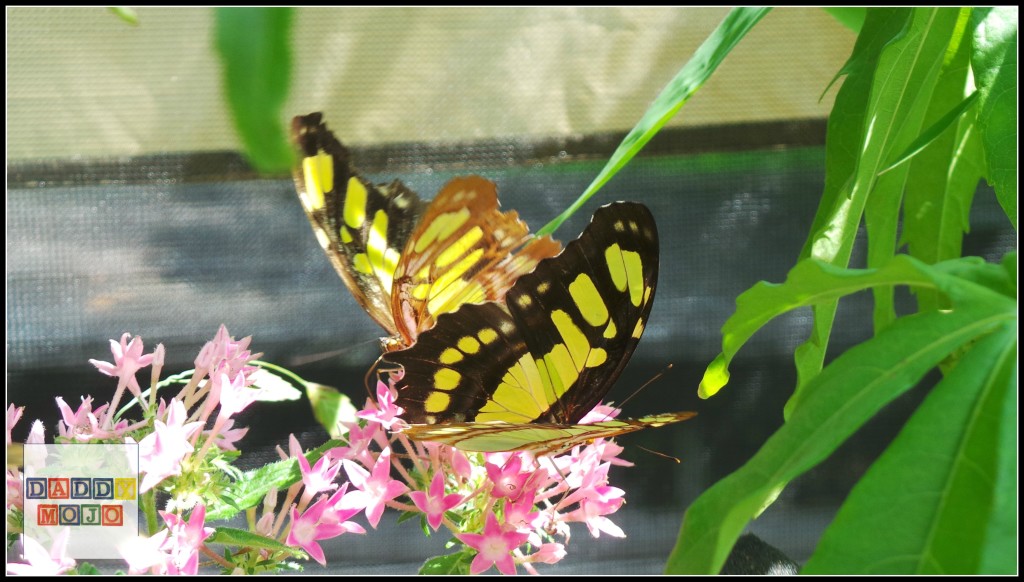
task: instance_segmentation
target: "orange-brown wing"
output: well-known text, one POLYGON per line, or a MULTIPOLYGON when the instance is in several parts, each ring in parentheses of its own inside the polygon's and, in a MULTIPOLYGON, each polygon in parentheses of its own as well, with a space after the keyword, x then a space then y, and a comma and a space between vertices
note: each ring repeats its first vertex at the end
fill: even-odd
POLYGON ((320 112, 294 118, 292 136, 300 155, 300 163, 294 172, 296 188, 305 211, 320 244, 351 293, 373 318, 392 336, 398 335, 391 307, 393 280, 401 252, 425 210, 425 205, 416 194, 397 180, 388 185, 375 185, 360 177, 351 165, 348 151, 327 127, 320 112))
POLYGON ((420 333, 433 327, 438 315, 453 311, 462 305, 502 299, 507 291, 521 275, 531 272, 541 260, 558 254, 561 245, 549 237, 531 238, 527 226, 514 211, 501 212, 494 183, 476 175, 452 179, 430 204, 415 230, 408 239, 395 273, 391 307, 398 333, 406 346, 413 344, 420 333))

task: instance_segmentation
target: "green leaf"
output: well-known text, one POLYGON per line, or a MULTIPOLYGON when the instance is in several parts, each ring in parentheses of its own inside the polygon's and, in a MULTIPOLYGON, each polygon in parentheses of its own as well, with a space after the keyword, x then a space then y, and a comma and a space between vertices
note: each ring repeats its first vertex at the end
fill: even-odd
POLYGON ((306 392, 311 404, 315 418, 328 432, 332 438, 338 438, 344 435, 347 431, 342 423, 348 423, 357 422, 356 409, 346 395, 339 392, 336 388, 308 381, 305 385, 306 392))
POLYGON ((298 400, 301 396, 301 392, 285 379, 271 372, 266 368, 260 368, 249 377, 254 380, 253 387, 259 389, 259 393, 256 401, 265 402, 293 401, 298 400))
MULTIPOLYGON (((787 421, 742 468, 712 486, 688 509, 675 547, 669 559, 667 574, 693 573, 712 574, 720 570, 731 548, 749 521, 763 510, 785 485, 825 459, 855 431, 887 404, 915 385, 922 376, 955 350, 998 328, 1016 320, 1016 302, 967 281, 960 281, 940 273, 933 276, 956 301, 957 307, 948 312, 929 312, 901 318, 873 338, 845 352, 810 382, 787 421)), ((915 262, 908 258, 900 263, 915 262)))
POLYGON ((900 153, 895 161, 878 173, 882 175, 912 159, 930 145, 934 143, 967 112, 969 108, 973 106, 977 100, 978 95, 975 91, 949 111, 941 118, 933 123, 918 136, 904 152, 900 153))
MULTIPOLYGON (((223 505, 207 507, 207 520, 212 521, 229 519, 241 511, 260 504, 271 487, 280 491, 299 481, 301 477, 301 472, 295 459, 286 459, 243 473, 242 478, 234 482, 223 490, 223 505)), ((347 444, 342 441, 332 439, 306 454, 306 459, 311 465, 318 461, 326 451, 347 444)))
MULTIPOLYGON (((999 452, 1015 459, 1016 441, 999 435, 1010 424, 1009 436, 1017 420, 1002 413, 1008 397, 1016 390, 1016 325, 1009 321, 973 346, 948 376, 935 387, 898 436, 854 488, 802 572, 810 574, 1014 574, 1015 527, 1005 532, 1007 539, 989 539, 989 525, 1000 519, 1013 524, 1012 514, 1000 515, 995 499, 1000 495, 1014 499, 1015 479, 1000 483, 999 452), (991 542, 1012 544, 987 570, 982 570, 982 556, 991 542), (998 492, 998 486, 1014 488, 998 492)), ((1008 477, 1016 474, 1015 462, 1008 477)))
POLYGON ((103 575, 101 571, 92 564, 87 562, 81 562, 75 566, 74 571, 77 575, 103 575))
POLYGON ((242 548, 251 548, 264 549, 296 556, 305 556, 304 552, 299 549, 288 546, 274 539, 265 537, 245 530, 227 527, 216 527, 214 533, 203 543, 232 546, 242 548))
POLYGON ((290 36, 292 17, 292 8, 238 8, 215 8, 215 28, 216 46, 224 66, 224 86, 229 106, 249 160, 257 170, 266 173, 284 173, 291 167, 294 155, 288 142, 283 122, 282 109, 290 87, 291 67, 290 36))
MULTIPOLYGON (((703 398, 713 397, 723 386, 723 381, 728 379, 728 364, 739 350, 755 332, 776 317, 794 309, 823 303, 833 303, 843 296, 877 286, 906 285, 935 289, 951 297, 955 302, 962 301, 963 290, 969 281, 960 274, 956 276, 950 274, 949 269, 971 271, 996 272, 986 276, 1002 282, 1006 276, 1004 267, 985 263, 979 259, 959 259, 931 267, 907 255, 899 255, 881 269, 854 270, 841 268, 813 259, 802 260, 791 270, 783 284, 759 283, 738 297, 736 311, 723 326, 723 351, 708 368, 699 388, 699 395, 703 398)), ((981 287, 988 294, 994 295, 1002 290, 993 292, 981 287)), ((1005 300, 1011 299, 1000 293, 999 298, 1005 300)))
MULTIPOLYGON (((934 263, 960 256, 963 237, 969 228, 969 211, 983 171, 984 158, 976 122, 978 91, 973 91, 967 100, 962 96, 972 89, 969 60, 971 52, 970 35, 961 36, 941 75, 934 94, 926 123, 939 117, 932 127, 940 126, 963 109, 964 114, 954 120, 951 130, 940 135, 912 161, 905 192, 902 239, 907 245, 910 254, 928 263, 934 263), (943 116, 943 111, 951 107, 951 111, 943 116)), ((916 289, 919 310, 941 309, 941 298, 928 290, 916 289)))
MULTIPOLYGON (((952 8, 914 8, 908 25, 901 36, 884 49, 881 55, 868 111, 869 124, 851 195, 866 197, 864 220, 867 232, 867 267, 875 267, 886 263, 895 255, 898 235, 899 214, 909 167, 902 165, 880 176, 888 162, 910 146, 920 134, 947 51, 961 15, 966 23, 967 12, 952 8)), ((877 287, 872 290, 874 297, 874 323, 876 333, 895 319, 894 290, 887 287, 877 287)))
POLYGON ((418 573, 422 575, 470 575, 469 568, 474 555, 466 551, 463 551, 458 553, 434 557, 425 561, 418 573))
POLYGON ((536 232, 536 236, 543 236, 553 232, 637 154, 644 146, 707 80, 736 45, 747 33, 771 8, 740 7, 732 9, 720 25, 697 50, 692 57, 669 83, 612 155, 607 164, 579 198, 556 218, 536 232))
POLYGON ((123 21, 134 26, 139 26, 139 20, 136 12, 132 8, 123 6, 117 7, 109 7, 108 9, 123 21))
POLYGON ((1018 8, 1012 7, 975 8, 971 20, 974 52, 970 58, 980 96, 980 109, 978 120, 987 161, 986 176, 1013 227, 1017 228, 1017 47, 1018 8))
MULTIPOLYGON (((906 9, 872 8, 867 11, 865 23, 849 58, 840 71, 846 78, 837 96, 828 120, 826 151, 825 187, 807 240, 799 256, 803 258, 813 257, 846 266, 850 258, 863 210, 863 200, 852 201, 850 194, 861 148, 852 144, 863 144, 871 89, 878 60, 887 44, 896 38, 906 25, 911 13, 906 9)), ((833 303, 814 305, 812 330, 808 340, 797 348, 794 358, 798 376, 798 387, 804 385, 822 369, 837 305, 833 303)))
POLYGON ((828 13, 833 16, 836 20, 856 33, 860 32, 864 24, 866 16, 867 9, 862 7, 832 7, 830 8, 822 8, 828 13))

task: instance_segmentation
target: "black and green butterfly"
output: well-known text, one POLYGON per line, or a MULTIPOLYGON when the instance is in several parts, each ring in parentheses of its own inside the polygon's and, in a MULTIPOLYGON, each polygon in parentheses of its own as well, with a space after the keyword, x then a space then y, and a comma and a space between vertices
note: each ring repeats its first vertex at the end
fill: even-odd
POLYGON ((402 418, 413 425, 403 433, 414 439, 441 442, 464 450, 488 452, 527 450, 537 454, 553 454, 590 441, 689 419, 694 412, 665 413, 632 420, 609 420, 586 425, 576 424, 604 398, 627 364, 647 323, 653 302, 658 270, 658 238, 654 217, 643 204, 623 202, 602 206, 579 238, 567 245, 560 255, 540 261, 532 272, 519 277, 501 302, 466 305, 438 317, 434 327, 420 335, 413 347, 389 353, 384 359, 405 369, 397 384, 397 405, 405 409, 402 418))
POLYGON ((454 310, 464 304, 500 299, 520 275, 532 271, 540 260, 557 254, 562 246, 549 237, 530 237, 527 226, 515 212, 501 212, 494 183, 478 176, 459 177, 448 182, 429 204, 399 181, 376 185, 361 177, 350 162, 350 153, 327 127, 320 112, 293 118, 292 137, 299 154, 299 165, 293 170, 297 192, 320 245, 357 301, 390 335, 382 341, 385 351, 412 345, 420 333, 432 327, 437 316, 454 310))

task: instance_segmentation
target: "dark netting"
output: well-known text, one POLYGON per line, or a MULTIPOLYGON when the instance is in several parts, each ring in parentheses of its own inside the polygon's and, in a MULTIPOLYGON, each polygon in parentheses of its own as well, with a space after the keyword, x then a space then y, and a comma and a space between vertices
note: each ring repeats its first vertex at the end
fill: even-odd
MULTIPOLYGON (((235 336, 254 335, 253 348, 311 380, 339 387, 360 404, 364 401, 363 374, 379 353, 376 339, 382 333, 352 298, 318 247, 288 179, 257 179, 235 155, 195 154, 128 159, 15 164, 8 167, 7 261, 8 401, 27 406, 26 419, 42 418, 51 436, 56 423, 55 395, 76 403, 79 395, 110 396, 115 382, 93 370, 87 359, 110 360, 107 340, 128 331, 167 346, 167 373, 190 368, 198 350, 223 322, 235 336)), ((809 334, 809 312, 797 312, 761 330, 734 362, 731 384, 710 401, 699 401, 695 393, 704 368, 720 349, 719 329, 733 311, 736 296, 759 280, 781 281, 799 253, 823 186, 822 123, 775 125, 779 147, 692 154, 700 135, 765 136, 764 126, 667 131, 555 234, 563 242, 576 237, 600 204, 619 199, 642 201, 654 211, 661 237, 661 273, 654 308, 641 344, 610 397, 620 401, 671 363, 675 366, 626 405, 628 415, 687 409, 700 411, 694 421, 624 437, 628 457, 638 465, 613 476, 613 483, 627 491, 628 504, 613 517, 629 539, 593 538, 577 527, 566 560, 550 571, 573 573, 659 573, 674 542, 684 510, 700 492, 741 465, 782 422, 781 409, 796 379, 790 354, 809 334), (680 464, 645 452, 644 448, 680 458, 680 464)), ((567 142, 491 142, 459 146, 405 145, 355 151, 356 163, 375 181, 399 178, 428 199, 452 176, 477 172, 497 182, 503 207, 518 210, 534 230, 546 223, 585 189, 619 139, 599 136, 567 142)), ((828 461, 792 484, 750 530, 800 563, 805 559, 851 486, 894 434, 923 391, 915 390, 895 402, 828 461)), ((412 573, 423 558, 443 551, 443 535, 426 540, 414 524, 395 525, 393 515, 367 536, 344 536, 326 543, 331 572, 412 573)), ((253 429, 243 442, 243 465, 253 466, 275 457, 272 449, 294 431, 308 446, 326 439, 304 400, 292 403, 254 405, 239 421, 253 429)), ((1015 238, 989 187, 981 186, 963 252, 994 260, 1015 246, 1015 238)), ((870 336, 870 296, 861 294, 842 302, 830 348, 832 355, 870 336)), ((14 438, 24 438, 29 423, 22 421, 14 438)))

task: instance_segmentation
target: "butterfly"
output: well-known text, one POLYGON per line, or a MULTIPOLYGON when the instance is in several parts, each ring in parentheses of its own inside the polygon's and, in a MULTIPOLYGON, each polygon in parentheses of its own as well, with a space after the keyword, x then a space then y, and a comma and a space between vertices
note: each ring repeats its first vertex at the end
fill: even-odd
POLYGON ((293 118, 292 137, 301 159, 293 174, 298 195, 320 245, 357 301, 390 336, 381 340, 385 351, 411 346, 420 334, 434 325, 436 318, 465 304, 501 299, 517 278, 533 270, 542 259, 558 254, 561 245, 549 237, 530 237, 527 225, 513 212, 500 212, 495 183, 478 176, 459 177, 447 183, 429 204, 399 181, 376 186, 360 176, 352 166, 349 152, 323 122, 322 112, 293 118))
POLYGON ((467 305, 437 318, 436 326, 420 335, 414 346, 385 355, 385 362, 402 366, 404 373, 395 384, 398 396, 395 404, 405 410, 400 417, 412 426, 403 432, 413 439, 440 442, 463 450, 489 452, 524 450, 539 454, 554 454, 599 438, 607 438, 646 428, 682 421, 695 415, 691 412, 668 413, 631 420, 616 419, 585 425, 577 423, 602 400, 626 366, 644 331, 653 303, 658 270, 658 236, 652 213, 640 203, 620 202, 601 207, 578 239, 569 243, 559 255, 540 261, 532 272, 519 276, 502 301, 467 305))

